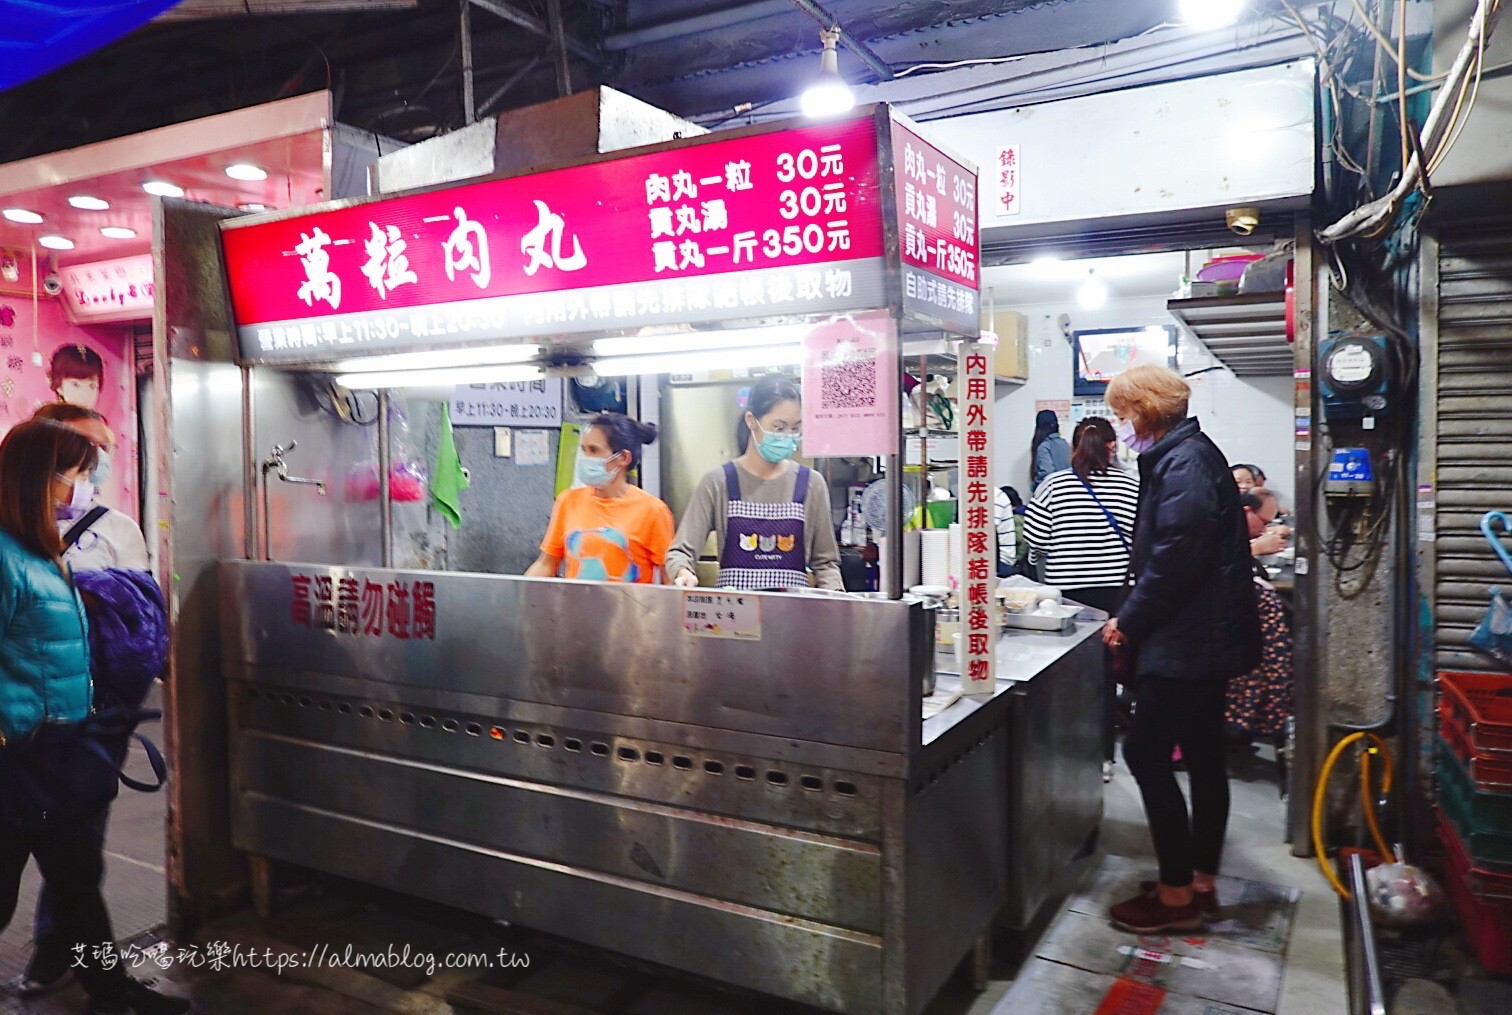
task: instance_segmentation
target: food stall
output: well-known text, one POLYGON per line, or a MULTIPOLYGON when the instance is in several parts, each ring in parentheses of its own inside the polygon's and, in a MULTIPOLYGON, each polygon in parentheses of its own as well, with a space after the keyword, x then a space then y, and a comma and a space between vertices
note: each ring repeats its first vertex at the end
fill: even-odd
POLYGON ((179 782, 171 815, 170 874, 179 920, 191 924, 234 895, 244 862, 257 899, 276 861, 376 885, 838 1012, 918 1013, 995 922, 1025 928, 1101 819, 1099 617, 1086 611, 1052 631, 999 633, 992 594, 990 501, 991 385, 978 320, 974 172, 924 141, 904 117, 881 105, 833 123, 776 124, 646 147, 554 169, 250 218, 168 201, 162 205, 160 359, 168 380, 165 542, 177 634, 169 715, 179 782), (450 369, 501 382, 803 364, 805 453, 873 457, 887 478, 889 538, 902 545, 904 437, 897 378, 918 343, 950 344, 961 369, 961 651, 939 651, 935 604, 904 592, 905 554, 889 555, 882 591, 868 596, 746 592, 542 579, 397 566, 390 406, 397 397, 456 383, 450 369), (377 424, 354 438, 330 391, 377 391, 377 424), (378 497, 342 477, 372 453, 378 497))

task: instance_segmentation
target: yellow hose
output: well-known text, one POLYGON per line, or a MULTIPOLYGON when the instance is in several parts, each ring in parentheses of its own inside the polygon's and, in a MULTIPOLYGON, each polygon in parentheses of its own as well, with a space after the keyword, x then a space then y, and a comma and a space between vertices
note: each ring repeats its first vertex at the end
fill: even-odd
POLYGON ((1355 742, 1368 739, 1370 743, 1361 759, 1361 772, 1362 806, 1368 827, 1384 861, 1390 861, 1394 855, 1382 836, 1375 814, 1374 797, 1371 790, 1369 756, 1376 753, 1382 754, 1384 764, 1381 793, 1388 794, 1391 787, 1392 758, 1389 746, 1379 735, 1367 732, 1355 732, 1346 736, 1336 743, 1323 764, 1314 791, 1311 814, 1311 833, 1316 859, 1325 877, 1336 892, 1346 900, 1352 896, 1341 881, 1327 858, 1322 830, 1327 788, 1333 768, 1346 749, 1355 742))

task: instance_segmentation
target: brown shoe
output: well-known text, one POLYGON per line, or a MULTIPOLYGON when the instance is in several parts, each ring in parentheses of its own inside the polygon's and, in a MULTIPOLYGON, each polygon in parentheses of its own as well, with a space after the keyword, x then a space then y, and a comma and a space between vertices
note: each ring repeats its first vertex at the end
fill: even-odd
POLYGON ((1194 930, 1203 926, 1204 914, 1196 900, 1185 906, 1175 907, 1168 906, 1161 902, 1157 892, 1151 891, 1142 893, 1110 908, 1110 918, 1116 927, 1133 933, 1147 934, 1178 930, 1194 930))
MULTIPOLYGON (((1222 908, 1218 900, 1216 888, 1208 891, 1202 891, 1194 889, 1194 903, 1201 911, 1204 917, 1208 919, 1214 919, 1218 917, 1222 908)), ((1141 881, 1139 888, 1142 893, 1155 893, 1159 883, 1155 881, 1141 881)))

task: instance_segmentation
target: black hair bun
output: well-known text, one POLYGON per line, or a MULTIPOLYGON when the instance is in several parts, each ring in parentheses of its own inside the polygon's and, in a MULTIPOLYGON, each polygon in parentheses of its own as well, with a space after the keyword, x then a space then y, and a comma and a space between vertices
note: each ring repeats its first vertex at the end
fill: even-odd
POLYGON ((642 444, 650 444, 655 442, 659 433, 659 429, 656 423, 649 422, 639 422, 638 427, 642 444))

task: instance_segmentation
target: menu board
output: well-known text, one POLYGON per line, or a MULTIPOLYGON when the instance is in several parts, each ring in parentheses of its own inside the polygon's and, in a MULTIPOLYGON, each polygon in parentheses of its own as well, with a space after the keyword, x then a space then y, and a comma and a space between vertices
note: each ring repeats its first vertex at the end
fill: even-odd
POLYGON ((904 311, 935 321, 956 332, 976 336, 980 326, 980 294, 977 189, 976 173, 927 142, 905 123, 895 118, 891 130, 901 253, 904 311))
POLYGON ((263 221, 225 223, 222 240, 243 357, 254 361, 316 362, 356 353, 423 348, 488 338, 598 332, 622 326, 696 322, 872 308, 886 305, 877 120, 871 115, 847 122, 699 140, 683 146, 546 172, 487 181, 263 221))

